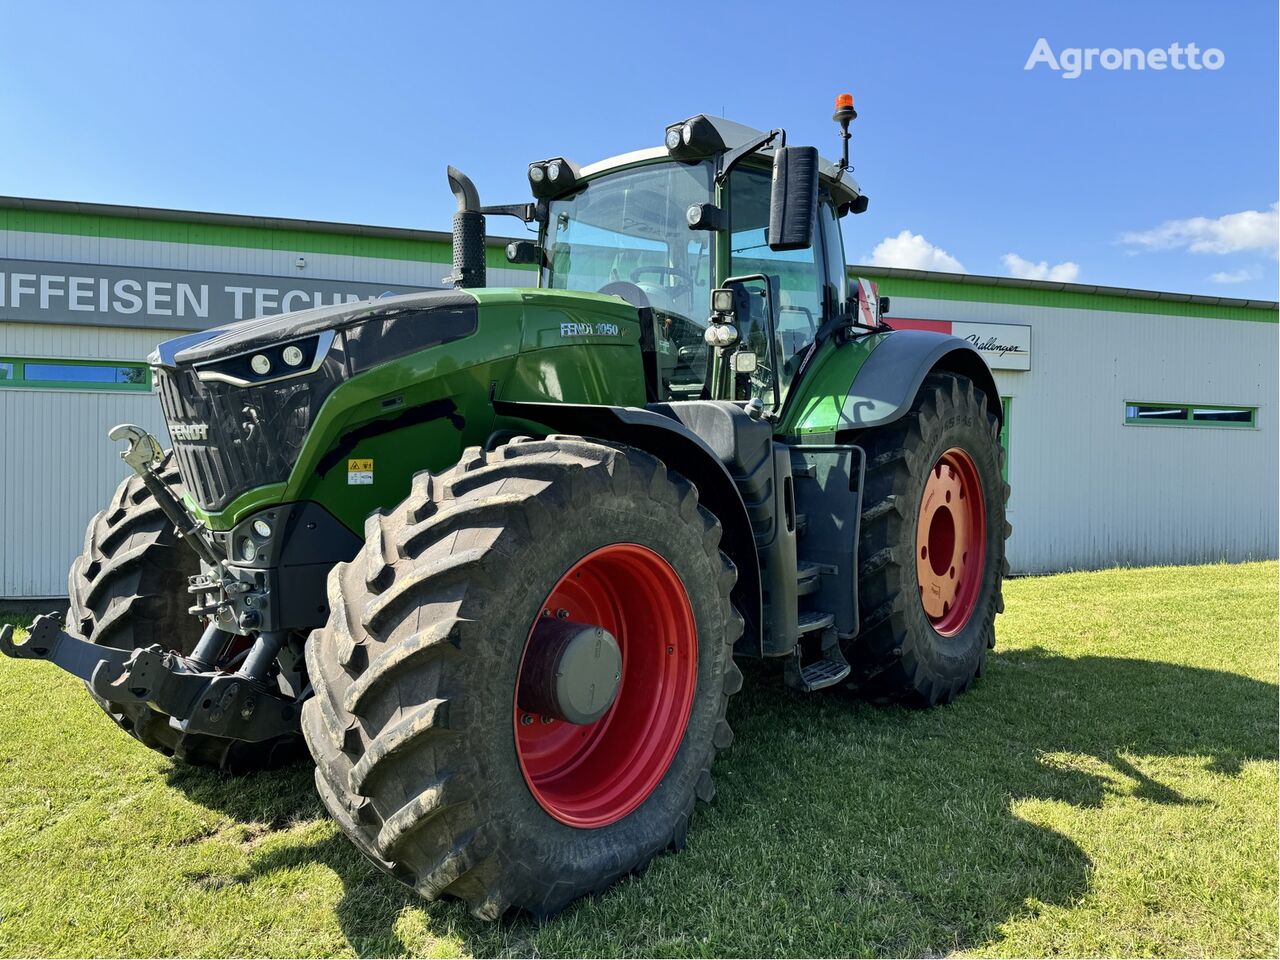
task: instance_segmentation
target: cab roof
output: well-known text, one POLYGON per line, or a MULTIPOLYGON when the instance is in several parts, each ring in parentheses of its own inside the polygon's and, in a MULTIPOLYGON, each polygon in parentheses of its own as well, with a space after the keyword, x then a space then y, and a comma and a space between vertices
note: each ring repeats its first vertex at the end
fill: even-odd
MULTIPOLYGON (((591 177, 617 168, 644 162, 669 158, 670 154, 663 145, 629 152, 601 160, 582 167, 580 172, 582 177, 591 177)), ((764 135, 766 132, 726 118, 707 115, 700 115, 712 126, 723 141, 727 150, 732 150, 764 135)), ((839 172, 835 163, 825 157, 819 156, 819 173, 828 181, 835 181, 839 172)), ((839 180, 843 187, 851 191, 854 196, 862 196, 861 188, 847 171, 839 180)), ((772 157, 773 149, 772 145, 759 151, 760 155, 772 157)))

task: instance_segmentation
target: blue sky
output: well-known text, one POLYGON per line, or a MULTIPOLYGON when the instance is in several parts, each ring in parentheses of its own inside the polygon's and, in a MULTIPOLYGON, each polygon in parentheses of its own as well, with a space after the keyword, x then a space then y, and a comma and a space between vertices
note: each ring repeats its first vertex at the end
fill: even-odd
MULTIPOLYGON (((5 56, 0 59, 0 194, 448 229, 452 203, 442 172, 450 162, 472 174, 486 203, 527 200, 526 162, 559 153, 585 162, 659 141, 665 124, 698 112, 721 113, 759 127, 786 126, 791 143, 814 143, 830 156, 839 148, 830 114, 833 95, 852 90, 858 107, 852 156, 871 209, 845 222, 848 259, 1002 275, 1048 276, 1081 282, 1269 299, 1276 297, 1277 105, 1277 15, 1275 2, 853 3, 393 3, 7 4, 5 56), (1059 58, 1067 48, 1168 48, 1172 42, 1222 50, 1219 70, 1090 70, 1071 80, 1044 65, 1023 69, 1041 36, 1059 58)), ((490 229, 508 233, 519 224, 497 219, 490 229)))

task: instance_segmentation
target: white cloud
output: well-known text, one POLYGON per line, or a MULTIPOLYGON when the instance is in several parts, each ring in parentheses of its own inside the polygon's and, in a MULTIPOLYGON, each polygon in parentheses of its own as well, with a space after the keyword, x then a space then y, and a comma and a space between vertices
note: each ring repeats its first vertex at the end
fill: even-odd
POLYGON ((887 237, 874 248, 870 260, 870 265, 960 273, 965 273, 963 265, 946 251, 930 243, 922 236, 904 229, 895 237, 887 237))
POLYGON ((1256 278, 1258 275, 1255 270, 1247 269, 1240 269, 1232 271, 1219 271, 1214 273, 1210 276, 1210 280, 1215 283, 1224 284, 1234 284, 1244 282, 1256 278))
POLYGON ((1046 261, 1032 262, 1012 253, 1003 255, 1002 260, 1010 276, 1032 280, 1046 280, 1070 283, 1075 281, 1079 274, 1079 264, 1068 261, 1050 266, 1046 261))
POLYGON ((1141 250, 1185 249, 1193 253, 1211 253, 1222 254, 1248 250, 1262 250, 1275 252, 1280 241, 1280 204, 1273 203, 1268 210, 1249 210, 1224 215, 1215 219, 1200 217, 1167 221, 1150 230, 1123 233, 1120 238, 1121 242, 1141 250))

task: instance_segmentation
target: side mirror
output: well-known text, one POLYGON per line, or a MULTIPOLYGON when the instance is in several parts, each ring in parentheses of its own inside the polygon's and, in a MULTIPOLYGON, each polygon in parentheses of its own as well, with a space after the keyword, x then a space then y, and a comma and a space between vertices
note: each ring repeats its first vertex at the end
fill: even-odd
POLYGON ((543 256, 542 249, 537 243, 527 240, 517 240, 506 244, 506 257, 509 262, 515 264, 526 264, 543 266, 543 256))
POLYGON ((811 247, 817 212, 819 158, 816 147, 783 147, 776 150, 774 156, 767 241, 770 248, 775 251, 802 250, 811 247))

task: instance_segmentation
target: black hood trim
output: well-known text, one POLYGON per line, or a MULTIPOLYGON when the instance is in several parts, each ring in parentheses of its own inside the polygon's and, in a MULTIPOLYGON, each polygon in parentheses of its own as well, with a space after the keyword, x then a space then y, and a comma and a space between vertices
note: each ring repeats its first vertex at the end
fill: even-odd
POLYGON ((251 319, 172 341, 179 349, 167 352, 163 343, 157 353, 162 363, 172 357, 173 362, 186 364, 218 359, 316 333, 339 328, 371 318, 427 309, 477 305, 477 299, 461 290, 437 290, 389 297, 370 302, 334 305, 251 319), (197 343, 190 343, 193 336, 202 337, 197 343))

